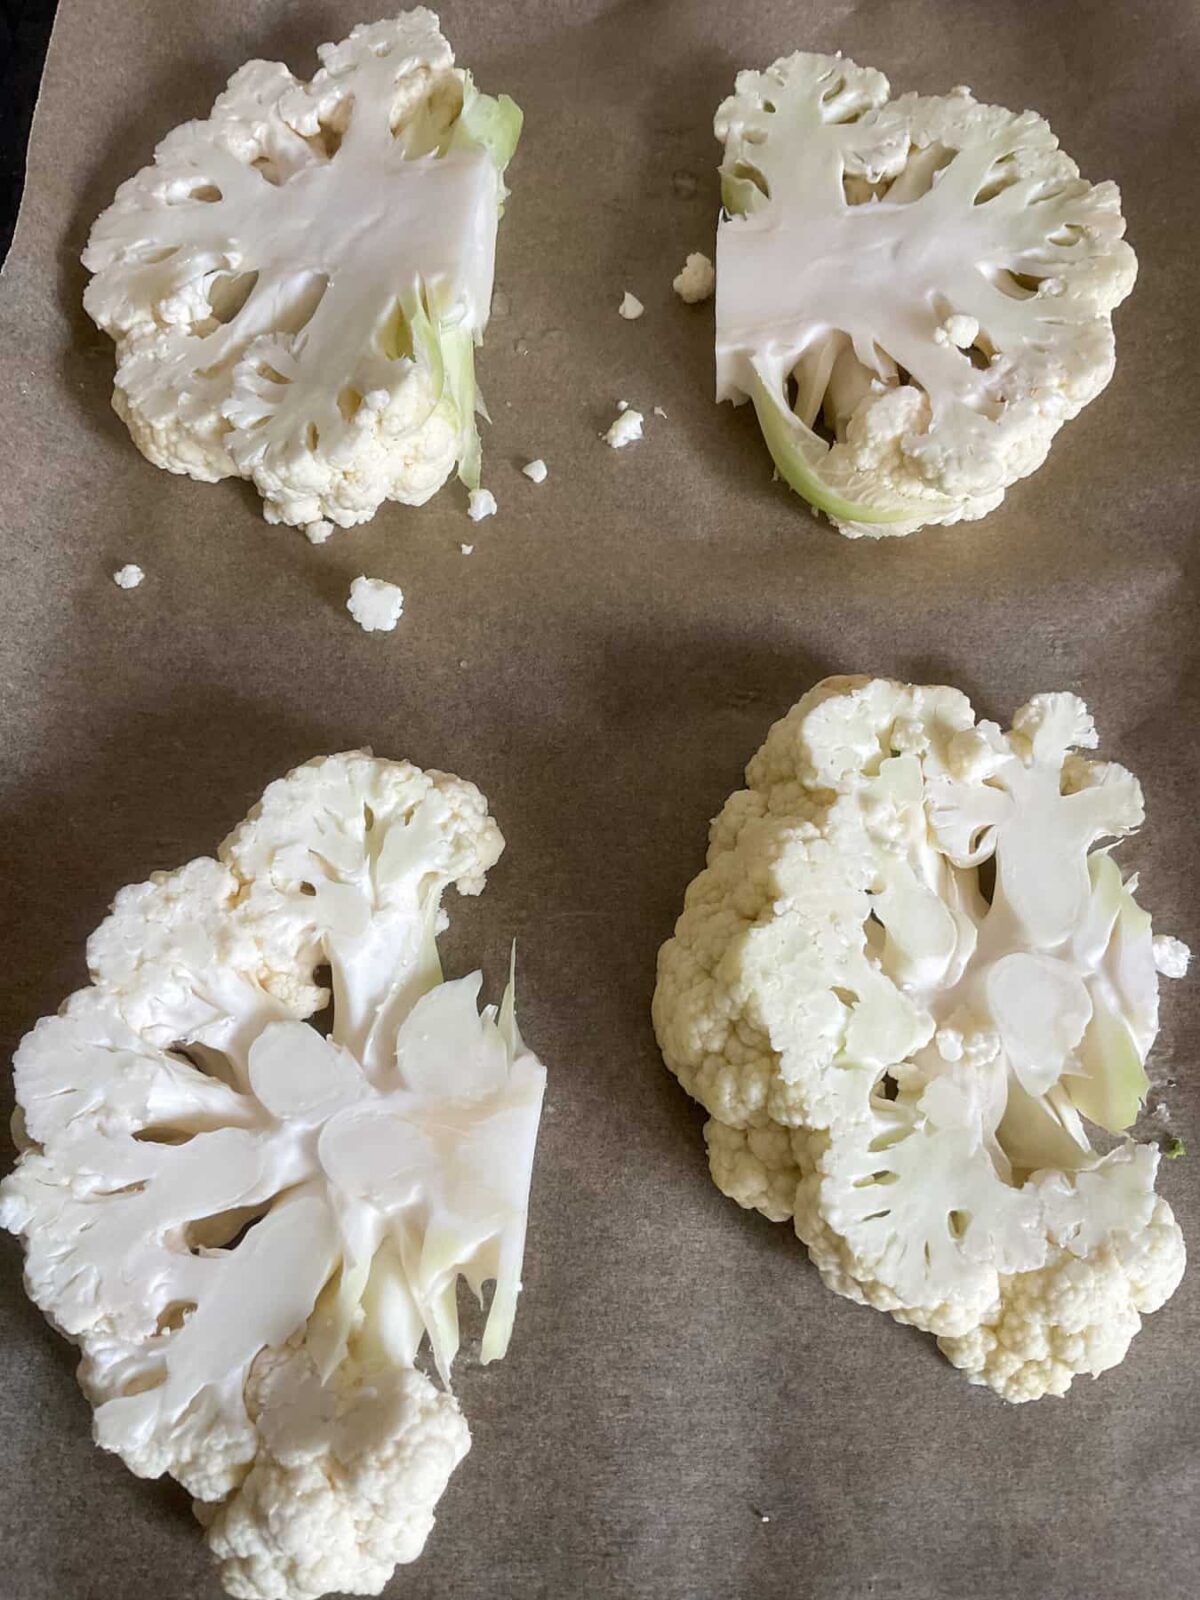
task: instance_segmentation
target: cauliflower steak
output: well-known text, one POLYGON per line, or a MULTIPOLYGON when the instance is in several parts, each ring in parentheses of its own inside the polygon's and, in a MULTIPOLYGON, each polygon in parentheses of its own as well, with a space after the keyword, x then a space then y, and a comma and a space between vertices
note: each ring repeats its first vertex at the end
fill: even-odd
POLYGON ((1041 466, 1057 429, 1104 389, 1115 367, 1111 313, 1133 287, 1136 271, 1115 184, 1085 182, 1042 117, 978 103, 964 87, 940 98, 908 94, 891 101, 887 78, 841 57, 800 53, 737 76, 735 93, 718 108, 714 130, 726 148, 721 173, 725 213, 718 227, 716 313, 717 399, 753 403, 780 476, 849 536, 905 534, 925 525, 980 518, 999 504, 1008 486, 1041 466))
POLYGON ((1159 1150, 1124 1138, 1149 1085, 1144 1065, 1158 1028, 1158 973, 1182 970, 1178 941, 1159 939, 1109 850, 1143 821, 1142 790, 1126 769, 1079 754, 1097 743, 1091 716, 1073 694, 1040 694, 1015 714, 1010 732, 979 720, 958 690, 840 677, 818 685, 775 726, 712 827, 707 867, 691 885, 673 937, 660 952, 653 1018, 667 1065, 712 1117, 705 1132, 714 1182, 742 1205, 792 1223, 829 1288, 938 1335, 943 1352, 972 1379, 1015 1401, 1064 1393, 1077 1373, 1098 1373, 1122 1360, 1143 1316, 1168 1300, 1184 1271, 1184 1242, 1167 1203, 1154 1193, 1159 1150))
POLYGON ((156 465, 209 482, 237 475, 255 482, 268 520, 306 526, 326 520, 344 527, 367 521, 385 500, 423 505, 456 468, 470 488, 480 481, 474 354, 488 320, 504 170, 520 135, 521 113, 510 99, 482 96, 454 58, 432 12, 422 9, 355 29, 342 43, 320 47, 321 68, 310 83, 297 80, 283 64, 251 60, 234 75, 207 120, 185 123, 161 141, 152 164, 125 183, 93 229, 82 261, 94 276, 85 293, 85 309, 118 346, 114 405, 141 451, 156 465))
POLYGON ((504 845, 480 792, 456 777, 355 753, 315 760, 274 785, 213 858, 125 889, 87 947, 92 983, 25 1036, 14 1063, 23 1155, 0 1189, 0 1223, 23 1238, 27 1293, 82 1353, 78 1378, 95 1411, 95 1438, 142 1477, 171 1473, 195 1498, 228 1593, 244 1600, 310 1600, 332 1590, 373 1595, 424 1546, 438 1498, 469 1445, 468 1427, 447 1385, 459 1341, 456 1301, 460 1276, 478 1294, 495 1282, 480 1354, 485 1362, 505 1355, 519 1295, 530 1178, 546 1073, 517 1032, 511 983, 500 1008, 478 1008, 481 975, 444 981, 435 945, 446 887, 477 895, 504 845), (414 1364, 426 1337, 446 1388, 438 1389, 414 1364))

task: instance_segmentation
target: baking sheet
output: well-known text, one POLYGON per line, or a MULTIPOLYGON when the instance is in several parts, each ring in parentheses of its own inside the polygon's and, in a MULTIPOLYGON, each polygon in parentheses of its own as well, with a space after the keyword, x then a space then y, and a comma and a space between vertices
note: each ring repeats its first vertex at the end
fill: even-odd
MULTIPOLYGON (((510 91, 527 112, 496 269, 509 312, 493 322, 479 369, 492 412, 484 470, 501 512, 475 528, 455 487, 420 511, 394 507, 320 548, 263 521, 249 488, 176 480, 143 462, 109 407, 112 347, 82 314, 79 254, 91 221, 173 124, 205 113, 231 70, 255 54, 311 72, 315 47, 373 11, 344 4, 63 0, 32 141, 25 211, 0 290, 3 629, 0 633, 3 1051, 84 977, 83 944, 117 887, 211 850, 272 777, 316 753, 359 745, 462 772, 488 793, 509 847, 482 900, 452 905, 447 970, 483 963, 496 992, 512 935, 519 939, 523 1026, 551 1069, 517 1335, 502 1366, 459 1370, 475 1448, 452 1480, 424 1557, 388 1591, 406 1596, 805 1600, 1193 1597, 1200 1560, 1200 1270, 1148 1324, 1124 1367, 1060 1400, 1014 1409, 960 1381, 923 1338, 825 1292, 789 1230, 740 1212, 708 1182, 697 1111, 661 1067, 647 1017, 656 953, 702 860, 706 827, 771 722, 822 674, 859 670, 956 683, 1000 719, 1037 689, 1078 689, 1095 709, 1105 750, 1143 778, 1151 823, 1122 856, 1137 863, 1158 926, 1197 941, 1196 529, 1198 509, 1197 228, 1186 172, 1197 141, 1200 17, 1192 3, 902 3, 445 3, 443 26, 484 89, 510 91), (1043 110, 1086 175, 1118 179, 1143 272, 1117 322, 1120 366, 1109 392, 1059 437, 1048 465, 982 524, 881 544, 844 542, 775 484, 750 414, 711 404, 711 308, 678 304, 670 280, 689 249, 710 248, 717 201, 710 114, 738 68, 799 47, 844 52, 887 71, 898 91, 971 83, 981 98, 1043 110), (402 583, 408 610, 394 636, 364 636, 343 611, 349 582, 360 571, 402 583), (597 441, 621 397, 646 411, 646 438, 618 455, 597 441), (122 594, 109 574, 127 560, 147 569, 143 587, 122 594), (648 308, 634 324, 615 315, 626 287, 648 308), (541 488, 518 472, 532 454, 551 467, 541 488)), ((0 1595, 7 1600, 197 1600, 220 1592, 182 1491, 140 1482, 93 1447, 70 1351, 23 1298, 14 1244, 0 1256, 0 1595)), ((1156 1063, 1182 1134, 1200 1145, 1195 1053, 1200 985, 1169 987, 1156 1063)), ((1200 1156, 1165 1167, 1163 1186, 1191 1240, 1200 1238, 1200 1156)))

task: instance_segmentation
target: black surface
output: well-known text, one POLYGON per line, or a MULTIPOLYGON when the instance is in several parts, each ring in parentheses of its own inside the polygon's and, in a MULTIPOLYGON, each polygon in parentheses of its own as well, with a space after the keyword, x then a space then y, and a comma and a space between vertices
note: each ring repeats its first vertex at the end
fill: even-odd
POLYGON ((0 0, 0 262, 8 255, 24 180, 26 150, 29 130, 56 7, 56 0, 0 0))

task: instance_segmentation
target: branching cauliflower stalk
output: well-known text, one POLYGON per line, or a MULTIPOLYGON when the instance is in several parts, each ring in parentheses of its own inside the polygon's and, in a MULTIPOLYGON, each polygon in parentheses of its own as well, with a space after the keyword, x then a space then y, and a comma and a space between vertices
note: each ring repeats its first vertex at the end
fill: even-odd
POLYGON ((142 452, 156 465, 208 482, 237 475, 255 482, 269 522, 350 526, 370 519, 384 500, 422 505, 456 469, 468 487, 478 487, 480 459, 473 355, 488 320, 504 171, 520 135, 521 112, 509 98, 482 95, 454 59, 433 12, 421 9, 355 29, 342 43, 320 47, 321 68, 311 82, 298 81, 283 64, 252 60, 235 74, 207 118, 175 129, 94 226, 82 261, 94 276, 85 294, 85 309, 118 345, 114 405, 142 452))
POLYGON ((481 975, 443 981, 436 946, 445 887, 476 895, 504 845, 479 791, 455 777, 352 753, 313 761, 273 785, 217 854, 124 890, 87 947, 92 983, 26 1036, 14 1060, 22 1157, 0 1189, 0 1223, 24 1239, 27 1291, 54 1325, 81 1348, 80 1382, 95 1409, 95 1437, 141 1477, 170 1472, 195 1498, 227 1592, 244 1600, 311 1600, 332 1590, 377 1595, 400 1563, 420 1554, 446 1481, 469 1447, 468 1427, 447 1385, 458 1345, 457 1284, 495 1282, 480 1353, 485 1363, 506 1354, 519 1292, 531 1169, 546 1074, 517 1031, 511 982, 500 1008, 477 1009, 481 975), (413 1364, 426 1337, 446 1389, 439 1389, 413 1364))
POLYGON ((1114 183, 1087 183, 1039 115, 979 104, 963 87, 942 98, 908 94, 890 102, 887 78, 840 57, 801 53, 737 76, 735 93, 718 109, 714 131, 725 146, 717 256, 716 343, 718 400, 752 401, 778 471, 788 484, 850 536, 906 534, 924 525, 980 518, 999 504, 1007 487, 1040 466, 1059 427, 1099 394, 1114 371, 1112 312, 1133 287, 1136 269, 1114 183))
POLYGON ((1158 1149, 1115 1136, 1133 1124, 1148 1085, 1145 1063, 1158 1028, 1158 971, 1183 972, 1173 942, 1160 941, 1109 850, 1143 821, 1142 790, 1124 768, 1079 754, 1097 744, 1091 717, 1073 694, 1040 694, 1017 712, 1009 732, 976 717, 958 690, 838 677, 818 685, 775 726, 712 827, 707 867, 691 885, 674 936, 660 952, 653 1018, 667 1064, 710 1115, 706 1136, 713 1180, 736 1201, 794 1226, 829 1288, 938 1335, 942 1351, 970 1377, 1015 1402, 1065 1393, 1076 1373, 1097 1374, 1122 1360, 1142 1318, 1170 1298, 1184 1269, 1184 1242, 1167 1203, 1155 1195, 1158 1149))

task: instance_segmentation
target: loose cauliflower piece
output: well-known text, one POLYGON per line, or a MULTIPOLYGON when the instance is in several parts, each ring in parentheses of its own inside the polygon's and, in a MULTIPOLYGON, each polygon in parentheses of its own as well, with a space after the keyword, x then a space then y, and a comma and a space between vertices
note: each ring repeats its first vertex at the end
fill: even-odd
POLYGON ((958 690, 840 677, 820 684, 775 726, 712 827, 707 866, 689 888, 675 934, 660 951, 653 1019, 667 1065, 712 1117, 705 1131, 714 1182, 740 1204, 793 1224, 830 1288, 940 1336, 954 1363, 1013 1400, 1064 1391, 1073 1372, 1099 1372, 1122 1358, 1142 1315, 1168 1299, 1182 1270, 1184 1244, 1167 1206, 1153 1195, 1158 1151, 1126 1141, 1105 1157, 1093 1148, 1087 1124, 1118 1134, 1133 1124, 1149 1084, 1144 1065, 1158 1029, 1158 972, 1186 970, 1182 948, 1158 939, 1109 849, 1143 820, 1142 791, 1127 770, 1077 753, 1097 743, 1087 708, 1072 694, 1038 695, 1015 714, 1010 732, 977 718, 958 690), (1098 1302, 1091 1323, 1080 1319, 1081 1286, 1093 1284, 1098 1302))
POLYGON ((400 587, 387 581, 360 575, 352 581, 346 607, 357 624, 366 632, 393 632, 403 614, 404 596, 400 587))
POLYGON ((82 261, 92 274, 84 307, 117 344, 114 406, 141 451, 157 466, 207 482, 238 475, 256 483, 269 522, 350 526, 369 520, 385 499, 418 505, 428 500, 454 470, 473 488, 480 477, 473 354, 487 323, 505 168, 518 140, 522 115, 510 99, 485 97, 458 67, 431 11, 419 9, 353 30, 344 42, 319 48, 321 67, 310 83, 297 80, 283 64, 252 60, 234 75, 207 120, 183 124, 162 140, 153 163, 124 184, 93 229, 82 261))
POLYGON ((1041 466, 1056 430, 1103 390, 1114 370, 1113 311, 1132 289, 1136 273, 1115 184, 1085 182, 1041 116, 980 104, 962 87, 943 97, 902 96, 892 102, 887 78, 839 56, 799 53, 737 76, 735 93, 718 108, 714 131, 725 147, 722 172, 725 213, 718 228, 716 322, 718 399, 753 403, 780 476, 848 536, 906 534, 926 524, 978 519, 999 504, 1008 486, 1041 466))
POLYGON ((445 1480, 468 1446, 456 1403, 412 1369, 426 1337, 446 1388, 458 1344, 457 1285, 495 1283, 480 1352, 485 1362, 505 1355, 519 1295, 530 1178, 546 1073, 517 1032, 511 983, 500 1008, 479 1009, 480 975, 445 982, 435 948, 446 887, 476 895, 504 845, 480 792, 459 778, 355 753, 315 760, 277 783, 211 858, 123 890, 87 947, 92 983, 24 1038, 14 1064, 26 1148, 0 1190, 0 1224, 23 1237, 27 1293, 83 1353, 78 1377, 95 1410, 95 1437, 143 1477, 170 1472, 196 1497, 233 1595, 307 1600, 330 1589, 377 1594, 396 1563, 418 1555, 445 1480), (328 1029, 308 1020, 331 1008, 328 1029))
POLYGON ((673 280, 673 291, 686 303, 700 303, 712 297, 715 289, 715 268, 710 258, 701 252, 688 253, 683 267, 673 280))

